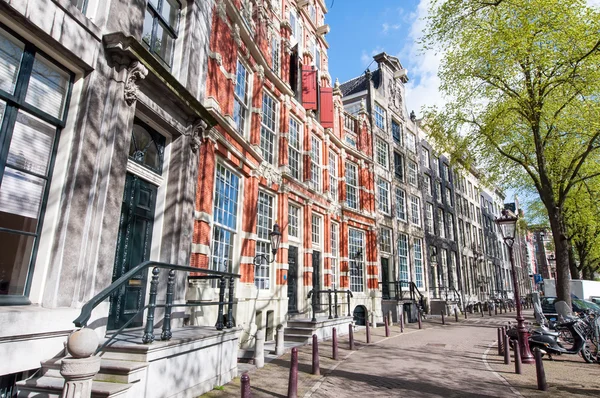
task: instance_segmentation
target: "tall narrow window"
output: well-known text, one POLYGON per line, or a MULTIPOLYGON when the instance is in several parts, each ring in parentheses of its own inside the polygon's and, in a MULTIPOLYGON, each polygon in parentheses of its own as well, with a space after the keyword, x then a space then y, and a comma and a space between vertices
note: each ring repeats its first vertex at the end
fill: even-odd
POLYGON ((446 204, 451 207, 453 206, 452 194, 452 190, 450 188, 446 188, 446 204))
MULTIPOLYGON (((273 223, 273 206, 274 198, 266 193, 259 191, 258 199, 257 220, 257 230, 256 255, 261 254, 268 258, 270 255, 270 244, 269 233, 271 232, 273 223)), ((270 289, 270 264, 263 259, 259 264, 255 264, 255 286, 259 289, 270 289)))
POLYGON ((386 114, 385 110, 381 106, 376 103, 375 102, 374 107, 375 125, 380 128, 380 129, 385 130, 385 122, 386 114))
POLYGON ((403 155, 397 152, 394 152, 394 174, 396 178, 400 181, 404 182, 404 159, 403 155))
POLYGON ((413 186, 418 187, 418 183, 417 166, 415 162, 409 160, 408 163, 408 180, 409 184, 413 186))
POLYGON ((289 136, 288 151, 289 165, 291 176, 297 179, 300 179, 302 174, 301 149, 301 126, 294 118, 290 118, 289 127, 289 136))
POLYGON ((382 140, 378 138, 376 140, 376 160, 378 164, 386 169, 388 169, 389 165, 388 157, 389 155, 388 144, 382 140))
POLYGON ((441 203, 442 203, 443 199, 443 192, 442 185, 440 181, 436 181, 436 197, 438 202, 441 203))
POLYGON ((87 10, 88 0, 71 0, 71 3, 84 14, 85 14, 87 10))
MULTIPOLYGON (((43 217, 48 198, 50 183, 60 131, 65 125, 66 113, 73 78, 71 74, 45 57, 31 44, 25 42, 0 28, 0 303, 4 295, 27 297, 42 226, 43 217)), ((156 156, 152 156, 155 161, 160 159, 156 156)))
POLYGON ((354 292, 364 292, 364 253, 365 249, 364 232, 356 229, 349 229, 349 237, 348 241, 349 249, 350 275, 350 290, 354 292))
POLYGON ((277 104, 273 98, 265 92, 263 93, 261 125, 260 146, 263 157, 268 163, 275 164, 275 144, 276 126, 277 104))
POLYGON ((438 211, 438 233, 439 237, 443 238, 447 238, 446 237, 445 218, 443 209, 439 208, 438 211))
POLYGON ((280 39, 278 35, 274 34, 273 35, 271 41, 271 52, 272 68, 275 73, 275 74, 279 75, 280 69, 280 39))
POLYGON ((433 206, 431 203, 427 203, 426 206, 426 231, 431 234, 434 234, 434 225, 433 206))
POLYGON ((178 34, 178 28, 181 5, 178 0, 150 0, 147 4, 142 35, 142 42, 166 67, 171 68, 174 54, 175 44, 178 34))
POLYGON ((445 288, 450 286, 449 280, 448 263, 448 253, 446 249, 441 249, 441 256, 442 278, 442 284, 445 288))
POLYGON ((398 144, 402 144, 402 136, 401 127, 399 123, 398 123, 394 120, 393 119, 391 123, 392 125, 392 134, 394 141, 398 144))
POLYGON ((346 202, 347 206, 353 209, 358 209, 358 185, 357 170, 357 166, 351 163, 346 163, 346 202))
POLYGON ((238 133, 243 136, 245 132, 246 121, 248 113, 248 101, 247 97, 248 93, 248 75, 246 67, 238 59, 237 65, 235 86, 234 95, 234 110, 233 119, 237 126, 238 133))
POLYGON ((435 176, 439 176, 439 158, 435 156, 434 156, 432 160, 432 169, 433 171, 435 176))
POLYGON ((448 213, 447 225, 448 227, 448 239, 450 240, 454 240, 454 218, 452 214, 448 213))
POLYGON ((407 221, 407 215, 406 196, 405 192, 401 189, 397 187, 395 192, 396 198, 396 217, 401 220, 406 221, 407 221))
POLYGON ((409 131, 407 132, 406 141, 407 147, 411 152, 416 153, 416 138, 415 134, 409 131))
POLYGON ((312 244, 316 246, 320 246, 321 226, 321 217, 317 215, 313 214, 311 220, 312 220, 311 235, 311 240, 312 244))
POLYGON ((420 199, 417 197, 413 195, 410 196, 411 216, 411 220, 412 224, 419 226, 421 226, 420 215, 420 199))
POLYGON ((414 241, 414 254, 415 276, 415 283, 418 288, 422 288, 424 286, 423 273, 423 261, 422 244, 422 240, 415 238, 414 241))
POLYGON ((330 263, 331 267, 331 289, 337 289, 338 283, 339 271, 338 273, 339 261, 339 226, 335 223, 331 223, 331 259, 330 263))
POLYGON ((378 182, 378 194, 379 210, 383 212, 388 214, 390 213, 389 192, 389 183, 379 177, 378 182))
POLYGON ((334 201, 338 203, 338 157, 334 152, 330 151, 329 154, 329 187, 330 193, 334 201))
POLYGON ((288 207, 288 233, 289 237, 299 239, 300 237, 299 233, 300 229, 299 227, 300 213, 300 208, 296 206, 290 204, 288 207))
POLYGON ((311 168, 311 185, 313 189, 320 192, 321 190, 321 178, 322 174, 321 169, 321 140, 314 136, 311 136, 310 164, 311 168))
POLYGON ((381 228, 380 231, 380 248, 381 252, 387 253, 391 253, 391 229, 387 228, 381 228))
POLYGON ((444 177, 447 182, 451 182, 450 179, 450 173, 448 164, 444 163, 443 166, 444 173, 444 177))
POLYGON ((398 243, 399 267, 399 280, 405 282, 410 281, 409 275, 408 258, 408 236, 404 234, 399 234, 398 243))
POLYGON ((426 192, 428 195, 433 196, 433 193, 432 180, 430 176, 425 174, 424 177, 424 184, 426 192))
POLYGON ((422 163, 424 167, 429 168, 431 167, 429 154, 429 150, 427 148, 423 147, 422 146, 421 157, 422 163))
POLYGON ((239 177, 221 164, 217 164, 215 180, 215 192, 213 214, 213 237, 211 259, 211 269, 216 271, 227 272, 232 272, 233 252, 233 245, 236 232, 239 182, 239 177))

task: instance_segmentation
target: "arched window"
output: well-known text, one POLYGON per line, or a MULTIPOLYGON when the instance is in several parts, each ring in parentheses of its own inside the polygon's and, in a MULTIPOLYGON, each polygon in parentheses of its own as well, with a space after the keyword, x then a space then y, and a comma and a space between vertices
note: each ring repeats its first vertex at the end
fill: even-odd
POLYGON ((132 134, 129 153, 130 159, 142 165, 161 175, 163 165, 165 141, 165 137, 157 133, 138 119, 135 119, 132 134))

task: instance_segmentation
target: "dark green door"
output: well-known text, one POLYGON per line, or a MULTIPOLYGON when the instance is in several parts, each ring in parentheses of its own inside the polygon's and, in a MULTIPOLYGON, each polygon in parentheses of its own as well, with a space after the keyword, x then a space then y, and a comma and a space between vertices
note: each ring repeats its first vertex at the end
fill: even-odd
MULTIPOLYGON (((141 262, 149 260, 150 256, 157 187, 141 179, 137 176, 127 173, 122 205, 113 276, 113 282, 141 262)), ((117 329, 123 326, 126 322, 135 317, 128 327, 136 327, 141 326, 143 322, 142 318, 143 312, 137 314, 144 304, 145 291, 147 276, 147 272, 141 272, 128 281, 111 299, 111 306, 108 324, 108 329, 117 329)))
POLYGON ((297 267, 298 249, 294 246, 290 246, 288 250, 288 266, 289 264, 287 280, 288 290, 288 313, 294 313, 298 312, 297 305, 297 267))
POLYGON ((390 299, 390 292, 389 269, 389 259, 387 258, 383 258, 382 256, 381 260, 382 282, 382 298, 385 299, 390 299))
POLYGON ((313 273, 312 277, 313 281, 313 288, 315 292, 316 304, 319 305, 321 304, 321 298, 319 293, 316 293, 317 291, 321 290, 321 271, 320 273, 321 267, 321 253, 318 251, 313 251, 312 258, 313 273))

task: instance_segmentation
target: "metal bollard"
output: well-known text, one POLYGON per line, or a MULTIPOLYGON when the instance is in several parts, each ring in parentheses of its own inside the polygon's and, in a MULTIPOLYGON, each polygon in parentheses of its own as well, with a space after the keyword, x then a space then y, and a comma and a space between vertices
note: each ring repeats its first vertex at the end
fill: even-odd
POLYGON ((241 398, 251 398, 250 378, 247 372, 241 375, 241 398))
POLYGON ((459 320, 458 312, 457 308, 454 308, 455 320, 455 322, 458 322, 459 320))
POLYGON ((333 360, 337 360, 338 358, 338 346, 337 331, 335 327, 332 330, 332 354, 333 360))
POLYGON ((496 306, 494 307, 495 315, 498 315, 498 306, 496 306))
POLYGON ((393 326, 393 319, 392 312, 390 309, 388 312, 388 324, 390 327, 393 326))
POLYGON ((517 341, 514 345, 514 353, 515 369, 515 373, 518 374, 522 374, 521 365, 521 357, 519 339, 517 339, 517 341))
POLYGON ((444 311, 441 311, 441 315, 442 325, 445 325, 445 316, 444 311))
POLYGON ((419 310, 418 317, 418 328, 421 329, 422 329, 422 325, 421 314, 419 310))
POLYGON ((387 317, 384 317, 384 324, 385 332, 385 336, 388 337, 390 336, 390 333, 388 319, 387 317))
POLYGON ((534 350, 534 355, 536 367, 536 374, 537 378, 538 390, 544 391, 548 391, 548 385, 546 381, 545 373, 542 358, 542 354, 539 348, 535 347, 534 350))
POLYGON ((366 319, 366 343, 369 344, 371 343, 370 324, 370 323, 368 319, 366 319))
POLYGON ((313 334, 312 339, 312 370, 311 374, 319 376, 320 374, 319 358, 318 343, 318 338, 316 334, 313 334))
POLYGON ((285 350, 284 341, 284 331, 283 324, 282 326, 281 324, 277 326, 276 331, 276 342, 275 355, 278 356, 284 355, 283 354, 285 350))
POLYGON ((504 363, 508 365, 508 363, 509 365, 511 360, 510 357, 510 349, 509 338, 507 334, 505 334, 503 335, 504 345, 504 363))
POLYGON ((288 387, 288 391, 287 398, 297 398, 298 376, 298 347, 293 347, 291 353, 291 360, 289 378, 288 387))
POLYGON ((483 306, 482 304, 479 305, 480 309, 481 317, 484 317, 483 306))
POLYGON ((491 310, 491 308, 488 304, 488 314, 491 318, 492 315, 491 310))
POLYGON ((464 314, 464 318, 467 319, 468 319, 468 311, 465 311, 464 314))
POLYGON ((349 350, 354 350, 354 341, 353 330, 353 326, 351 322, 348 326, 349 326, 349 350))
POLYGON ((498 346, 498 355, 501 356, 503 355, 503 348, 502 330, 501 328, 497 328, 498 346))

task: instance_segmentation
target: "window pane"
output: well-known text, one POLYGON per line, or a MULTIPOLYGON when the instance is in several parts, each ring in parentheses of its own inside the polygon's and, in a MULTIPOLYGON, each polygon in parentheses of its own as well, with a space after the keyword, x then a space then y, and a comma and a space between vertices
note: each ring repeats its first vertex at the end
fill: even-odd
POLYGON ((0 89, 13 94, 22 57, 24 48, 24 44, 12 37, 5 31, 0 28, 0 89))
POLYGON ((153 24, 154 20, 152 14, 147 10, 146 9, 143 27, 142 39, 144 43, 150 46, 151 42, 153 24))
POLYGON ((145 128, 138 124, 134 124, 129 154, 130 158, 136 162, 146 166, 154 171, 161 173, 162 169, 162 151, 165 141, 163 137, 156 133, 154 135, 145 128))
POLYGON ((179 3, 175 0, 164 0, 162 6, 161 14, 165 20, 169 23, 170 27, 175 30, 177 29, 178 16, 179 12, 179 3))
POLYGON ((34 233, 37 226, 37 219, 41 205, 45 184, 44 180, 13 169, 9 167, 6 167, 0 189, 0 227, 24 231, 34 233))
POLYGON ((37 174, 46 175, 56 131, 55 127, 46 123, 35 117, 19 111, 14 128, 7 161, 9 165, 15 166, 37 174))
POLYGON ((23 295, 24 293, 32 252, 35 241, 35 237, 5 232, 0 232, 0 295, 23 295))
POLYGON ((0 101, 0 126, 1 126, 6 107, 6 103, 4 101, 0 101))
POLYGON ((170 34, 167 29, 163 29, 162 23, 159 22, 157 25, 156 34, 156 40, 154 46, 154 51, 167 65, 171 66, 173 50, 174 48, 174 38, 170 34))
POLYGON ((68 74, 38 54, 36 55, 26 97, 26 102, 59 119, 63 118, 67 90, 69 85, 69 78, 68 74))

